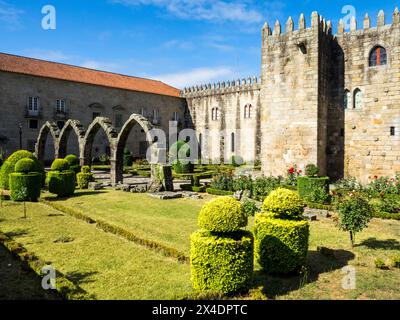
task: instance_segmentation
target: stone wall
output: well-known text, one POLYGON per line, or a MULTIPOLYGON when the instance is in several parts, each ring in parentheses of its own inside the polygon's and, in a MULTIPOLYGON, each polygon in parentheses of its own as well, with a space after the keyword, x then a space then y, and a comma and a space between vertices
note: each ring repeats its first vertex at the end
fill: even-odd
POLYGON ((197 135, 198 142, 201 143, 201 155, 203 162, 211 161, 215 163, 219 161, 230 163, 232 156, 240 156, 245 162, 252 162, 259 158, 260 147, 260 123, 259 119, 261 111, 260 96, 260 84, 257 78, 250 78, 241 80, 185 89, 181 95, 186 98, 188 106, 197 135), (213 120, 213 109, 215 118, 213 120))

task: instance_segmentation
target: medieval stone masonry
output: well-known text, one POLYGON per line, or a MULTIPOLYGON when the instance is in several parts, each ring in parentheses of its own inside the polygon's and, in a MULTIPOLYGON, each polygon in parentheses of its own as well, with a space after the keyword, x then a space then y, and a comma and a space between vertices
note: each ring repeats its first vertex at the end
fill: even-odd
POLYGON ((393 176, 400 168, 399 123, 400 107, 400 35, 399 12, 397 8, 392 14, 392 24, 386 24, 384 11, 379 13, 377 26, 371 27, 370 18, 366 15, 361 28, 357 28, 357 21, 353 17, 349 32, 344 32, 344 22, 340 21, 336 36, 332 31, 332 24, 315 12, 311 15, 311 26, 307 26, 305 15, 301 15, 296 29, 291 17, 283 27, 278 20, 272 30, 266 22, 262 30, 262 55, 261 82, 253 79, 186 88, 182 93, 186 100, 199 136, 204 130, 225 129, 227 133, 224 139, 219 139, 216 134, 202 135, 203 155, 213 159, 218 148, 238 130, 245 129, 238 137, 239 146, 230 150, 232 154, 242 155, 246 161, 252 158, 261 160, 263 173, 283 176, 291 163, 302 167, 309 163, 317 163, 322 172, 335 179, 345 176, 353 176, 365 183, 375 175, 393 176), (211 114, 216 107, 219 113, 217 119, 211 114), (250 105, 252 112, 249 118, 246 113, 250 105))
POLYGON ((352 176, 364 183, 374 176, 392 176, 400 170, 400 148, 399 144, 400 118, 400 15, 396 8, 391 17, 391 23, 386 23, 385 13, 380 11, 376 26, 372 26, 368 14, 358 26, 355 17, 351 22, 350 30, 345 32, 344 22, 340 21, 335 35, 331 23, 313 11, 308 24, 303 13, 295 24, 291 17, 283 26, 278 20, 272 29, 266 22, 262 29, 262 56, 260 78, 254 77, 186 88, 181 91, 156 81, 136 78, 13 56, 0 54, 0 146, 10 152, 19 148, 19 123, 23 133, 23 148, 33 149, 38 136, 36 147, 39 156, 44 159, 51 156, 46 145, 56 140, 56 155, 62 156, 69 152, 79 153, 82 163, 88 163, 88 159, 108 151, 115 163, 126 142, 136 156, 143 156, 146 143, 145 131, 152 127, 161 128, 169 135, 169 120, 179 120, 179 128, 195 128, 201 158, 203 162, 230 162, 233 155, 249 164, 261 161, 263 173, 267 175, 284 175, 290 165, 297 164, 300 168, 311 162, 317 164, 323 173, 334 179, 352 176), (78 143, 75 151, 69 145, 70 133, 78 143), (133 139, 127 139, 132 131, 133 139))

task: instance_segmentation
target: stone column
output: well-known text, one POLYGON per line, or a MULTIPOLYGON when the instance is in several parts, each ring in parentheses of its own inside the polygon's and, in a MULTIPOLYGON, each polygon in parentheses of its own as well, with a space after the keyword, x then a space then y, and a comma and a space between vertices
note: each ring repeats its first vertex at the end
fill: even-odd
POLYGON ((123 180, 123 167, 122 162, 115 159, 111 159, 110 161, 111 167, 110 172, 111 184, 114 186, 119 183, 121 182, 122 184, 123 180))

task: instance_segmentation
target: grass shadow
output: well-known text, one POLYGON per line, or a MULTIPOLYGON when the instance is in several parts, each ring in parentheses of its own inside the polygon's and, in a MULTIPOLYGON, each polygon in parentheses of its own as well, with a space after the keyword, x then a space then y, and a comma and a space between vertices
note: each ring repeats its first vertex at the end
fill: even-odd
POLYGON ((29 233, 25 230, 15 230, 17 231, 12 231, 4 233, 7 237, 11 238, 15 237, 19 237, 27 235, 29 233))
POLYGON ((263 271, 259 270, 254 273, 253 283, 252 287, 256 289, 261 287, 262 293, 270 299, 274 299, 278 296, 284 295, 299 289, 306 284, 314 282, 318 280, 320 274, 343 268, 343 267, 347 265, 350 260, 354 259, 355 255, 352 252, 343 250, 333 250, 333 256, 326 256, 317 251, 309 251, 307 258, 307 267, 306 272, 298 274, 281 275, 273 274, 269 274, 263 271))
POLYGON ((85 191, 83 192, 78 192, 73 194, 73 195, 66 197, 53 197, 49 196, 43 197, 44 200, 49 201, 64 201, 71 198, 76 198, 82 196, 95 195, 107 193, 107 191, 85 191))
POLYGON ((375 249, 394 250, 400 250, 400 243, 398 240, 394 239, 379 240, 375 238, 369 238, 365 240, 364 240, 359 244, 356 246, 364 246, 371 249, 375 249))
POLYGON ((78 286, 85 283, 90 283, 95 281, 89 278, 92 276, 98 274, 98 272, 85 272, 73 271, 75 272, 71 272, 65 275, 66 277, 67 278, 78 286))

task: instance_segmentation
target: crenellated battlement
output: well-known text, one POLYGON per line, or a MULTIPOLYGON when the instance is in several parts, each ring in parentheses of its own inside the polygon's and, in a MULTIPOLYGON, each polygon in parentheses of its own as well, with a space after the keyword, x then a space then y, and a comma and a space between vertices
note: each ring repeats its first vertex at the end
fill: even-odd
MULTIPOLYGON (((285 35, 289 35, 293 33, 298 33, 305 32, 319 28, 320 31, 328 35, 332 34, 333 26, 331 21, 327 20, 316 12, 313 12, 311 16, 311 27, 307 27, 306 19, 303 13, 299 17, 297 30, 292 17, 289 17, 282 31, 282 26, 279 20, 276 21, 273 30, 266 21, 263 27, 262 32, 263 42, 269 39, 279 38, 285 35)), ((379 11, 377 22, 377 29, 400 25, 400 13, 397 6, 392 14, 392 24, 386 24, 386 18, 383 10, 379 11)), ((357 29, 358 25, 356 17, 353 17, 350 22, 350 30, 345 32, 345 24, 342 18, 340 19, 337 30, 337 35, 341 35, 346 33, 350 33, 358 31, 362 31, 362 29, 357 29)), ((366 13, 362 22, 363 30, 373 29, 369 15, 366 13)))
POLYGON ((281 24, 279 20, 276 21, 273 30, 266 21, 262 29, 262 34, 263 40, 270 38, 279 38, 285 35, 289 35, 293 33, 307 32, 316 28, 327 34, 332 34, 332 25, 331 21, 328 21, 318 14, 318 12, 313 12, 311 16, 311 27, 307 28, 307 25, 305 17, 303 13, 300 16, 298 22, 298 29, 295 28, 295 24, 292 17, 289 17, 285 25, 283 31, 281 24))
POLYGON ((199 96, 216 95, 229 93, 240 92, 245 92, 253 90, 259 90, 261 87, 260 79, 256 77, 248 77, 247 79, 243 78, 242 80, 238 79, 239 80, 227 81, 219 82, 211 84, 211 83, 203 85, 198 85, 186 88, 181 91, 181 97, 192 97, 199 96))

